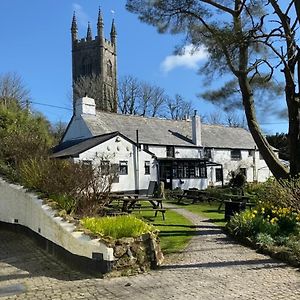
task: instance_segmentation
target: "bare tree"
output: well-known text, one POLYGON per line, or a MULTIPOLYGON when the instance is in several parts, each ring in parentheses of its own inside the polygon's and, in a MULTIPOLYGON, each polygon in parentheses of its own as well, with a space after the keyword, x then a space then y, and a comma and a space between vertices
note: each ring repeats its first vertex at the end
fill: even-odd
POLYGON ((151 101, 151 100, 153 97, 153 85, 152 87, 149 83, 143 82, 140 85, 139 93, 138 109, 140 115, 143 116, 147 116, 149 112, 151 101))
POLYGON ((205 120, 204 123, 215 125, 221 125, 231 127, 237 127, 247 129, 246 121, 244 117, 239 115, 234 111, 225 111, 217 110, 207 114, 202 118, 205 120))
POLYGON ((140 95, 140 84, 137 78, 136 78, 132 76, 124 76, 119 82, 119 100, 118 105, 119 109, 122 114, 136 114, 137 112, 138 99, 140 95))
POLYGON ((234 112, 226 112, 225 115, 226 121, 226 125, 230 127, 237 127, 247 129, 246 121, 244 115, 243 116, 239 116, 236 112, 232 111, 234 112))
POLYGON ((182 119, 187 116, 189 116, 193 113, 193 109, 192 104, 190 101, 185 101, 183 97, 181 95, 177 94, 176 94, 174 98, 168 98, 167 100, 166 107, 167 105, 168 114, 170 115, 171 119, 178 120, 182 119))
POLYGON ((67 124, 65 122, 59 121, 54 124, 51 125, 51 132, 56 142, 59 143, 62 138, 67 126, 67 124))
POLYGON ((160 87, 144 82, 139 81, 137 78, 130 76, 125 76, 120 80, 119 85, 119 101, 118 105, 119 109, 122 114, 130 114, 155 117, 156 116, 162 116, 164 112, 165 105, 167 97, 164 90, 160 87))
POLYGON ((150 102, 150 109, 149 113, 151 117, 162 116, 164 115, 165 104, 167 99, 167 96, 164 89, 160 87, 154 86, 153 87, 152 96, 150 102))
POLYGON ((223 116, 223 112, 219 111, 221 110, 217 110, 212 112, 207 115, 206 115, 205 119, 208 124, 217 125, 224 125, 223 116))
POLYGON ((30 93, 26 86, 25 85, 21 76, 16 73, 9 72, 11 73, 5 73, 1 75, 0 76, 0 103, 2 103, 6 105, 11 101, 16 101, 22 108, 27 107, 28 109, 30 97, 30 93))

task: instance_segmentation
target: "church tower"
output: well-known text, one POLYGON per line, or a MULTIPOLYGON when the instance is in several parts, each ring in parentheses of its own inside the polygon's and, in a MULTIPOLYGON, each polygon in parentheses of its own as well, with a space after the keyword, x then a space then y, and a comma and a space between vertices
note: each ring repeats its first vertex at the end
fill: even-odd
POLYGON ((117 35, 114 20, 112 22, 110 36, 110 40, 105 39, 104 34, 104 24, 101 10, 99 9, 97 28, 97 36, 93 38, 91 25, 88 23, 86 38, 78 39, 78 30, 76 16, 74 11, 71 29, 72 43, 72 68, 73 90, 73 100, 86 95, 95 99, 97 110, 101 110, 113 112, 117 112, 117 35))

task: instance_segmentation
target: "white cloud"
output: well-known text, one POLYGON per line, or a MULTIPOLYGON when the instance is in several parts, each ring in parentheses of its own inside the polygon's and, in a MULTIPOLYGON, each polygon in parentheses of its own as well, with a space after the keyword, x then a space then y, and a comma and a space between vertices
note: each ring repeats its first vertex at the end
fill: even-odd
POLYGON ((88 15, 84 10, 82 6, 76 3, 73 3, 73 9, 75 12, 77 21, 80 26, 86 28, 87 25, 89 20, 89 16, 88 15))
POLYGON ((191 69, 197 69, 198 67, 199 62, 200 62, 207 59, 208 58, 208 54, 205 48, 206 47, 201 46, 196 49, 191 44, 186 46, 183 49, 182 54, 173 55, 167 56, 161 64, 161 69, 166 73, 178 67, 183 67, 191 69))

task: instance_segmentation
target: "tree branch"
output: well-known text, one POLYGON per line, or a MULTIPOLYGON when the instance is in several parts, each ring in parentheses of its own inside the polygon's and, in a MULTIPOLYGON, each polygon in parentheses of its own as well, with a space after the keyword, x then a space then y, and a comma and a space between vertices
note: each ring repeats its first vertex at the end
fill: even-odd
POLYGON ((236 12, 233 10, 227 7, 215 2, 216 1, 208 0, 202 0, 200 1, 211 5, 219 9, 232 15, 234 15, 236 12))

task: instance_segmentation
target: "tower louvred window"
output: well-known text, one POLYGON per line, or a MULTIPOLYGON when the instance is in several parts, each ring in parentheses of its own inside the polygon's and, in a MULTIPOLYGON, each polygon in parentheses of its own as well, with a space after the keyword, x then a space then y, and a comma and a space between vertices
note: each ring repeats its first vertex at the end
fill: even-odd
POLYGON ((110 77, 114 76, 113 75, 113 69, 111 61, 109 60, 107 63, 107 75, 110 77))

